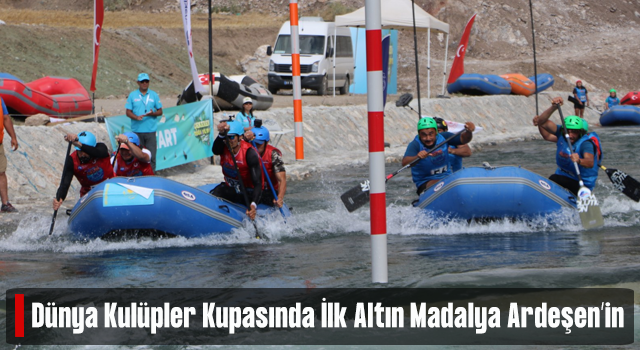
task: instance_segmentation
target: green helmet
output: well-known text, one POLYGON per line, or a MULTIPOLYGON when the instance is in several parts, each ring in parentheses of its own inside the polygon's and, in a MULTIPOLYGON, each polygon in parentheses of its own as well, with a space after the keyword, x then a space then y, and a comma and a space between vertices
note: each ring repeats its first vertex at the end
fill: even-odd
POLYGON ((612 89, 611 88, 610 93, 616 93, 618 92, 614 89, 612 89))
POLYGON ((436 133, 437 131, 437 124, 433 117, 424 117, 419 120, 419 121, 417 125, 417 130, 419 131, 423 129, 433 128, 436 129, 436 133))
POLYGON ((582 118, 575 116, 572 115, 565 118, 564 121, 567 130, 582 130, 585 122, 584 122, 582 118))

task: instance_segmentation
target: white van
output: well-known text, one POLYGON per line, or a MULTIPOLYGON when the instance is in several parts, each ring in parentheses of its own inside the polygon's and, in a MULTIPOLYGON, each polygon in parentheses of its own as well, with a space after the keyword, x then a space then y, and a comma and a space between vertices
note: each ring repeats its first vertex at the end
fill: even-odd
MULTIPOLYGON (((335 87, 342 94, 348 94, 349 86, 354 80, 354 70, 355 64, 353 54, 352 42, 349 28, 343 27, 338 27, 336 32, 334 22, 326 22, 320 17, 301 17, 299 23, 300 61, 301 83, 302 88, 316 90, 319 95, 323 95, 334 87, 334 61, 335 63, 335 87), (338 44, 334 46, 334 40, 338 44)), ((292 89, 291 48, 290 22, 286 21, 282 26, 272 51, 270 45, 267 50, 267 55, 271 56, 269 65, 268 80, 268 90, 275 95, 279 89, 292 89)))

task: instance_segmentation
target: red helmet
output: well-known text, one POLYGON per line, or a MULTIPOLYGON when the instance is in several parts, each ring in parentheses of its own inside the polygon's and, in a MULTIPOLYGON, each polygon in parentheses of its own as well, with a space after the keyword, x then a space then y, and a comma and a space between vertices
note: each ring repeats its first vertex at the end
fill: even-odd
POLYGON ((576 83, 577 84, 578 83, 582 83, 582 81, 581 80, 577 80, 576 83))

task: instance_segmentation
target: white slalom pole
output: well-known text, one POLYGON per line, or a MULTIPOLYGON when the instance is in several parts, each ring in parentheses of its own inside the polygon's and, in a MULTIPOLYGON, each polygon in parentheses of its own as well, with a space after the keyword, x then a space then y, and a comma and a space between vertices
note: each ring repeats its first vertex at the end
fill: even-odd
POLYGON ((427 77, 428 85, 427 98, 431 98, 430 91, 430 68, 431 62, 430 58, 430 54, 431 38, 430 40, 431 34, 431 28, 429 28, 428 31, 428 53, 427 72, 427 77))
POLYGON ((382 56, 381 9, 381 0, 365 0, 366 31, 367 93, 369 147, 370 189, 370 219, 372 251, 372 283, 388 283, 387 246, 386 203, 385 176, 384 131, 382 56))
POLYGON ((443 65, 444 69, 443 70, 443 77, 442 90, 442 94, 440 95, 444 96, 445 94, 446 79, 447 65, 447 59, 449 40, 449 35, 447 32, 447 36, 445 48, 445 55, 443 65))
POLYGON ((336 51, 338 51, 338 27, 333 26, 333 31, 333 97, 336 97, 336 51))
POLYGON ((296 160, 304 160, 304 155, 303 130, 302 117, 301 89, 300 66, 298 18, 298 4, 297 0, 290 0, 290 14, 291 36, 291 46, 293 93, 294 119, 295 153, 296 160))

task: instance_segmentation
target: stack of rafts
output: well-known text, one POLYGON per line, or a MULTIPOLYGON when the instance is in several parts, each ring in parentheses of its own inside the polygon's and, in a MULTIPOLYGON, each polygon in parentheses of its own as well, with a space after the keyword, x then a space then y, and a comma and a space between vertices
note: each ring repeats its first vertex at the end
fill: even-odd
POLYGON ((516 73, 500 75, 487 75, 471 73, 472 74, 463 74, 454 82, 448 85, 447 89, 450 94, 459 93, 470 95, 487 95, 512 94, 528 96, 532 94, 546 90, 554 84, 554 77, 550 74, 545 73, 537 75, 537 90, 535 85, 536 78, 533 76, 528 78, 521 74, 516 73))
POLYGON ((80 82, 73 78, 53 77, 46 77, 35 80, 29 83, 25 83, 16 77, 6 73, 0 73, 0 95, 9 109, 10 113, 28 116, 40 113, 59 118, 66 118, 82 116, 91 114, 92 108, 92 102, 87 91, 80 82))

